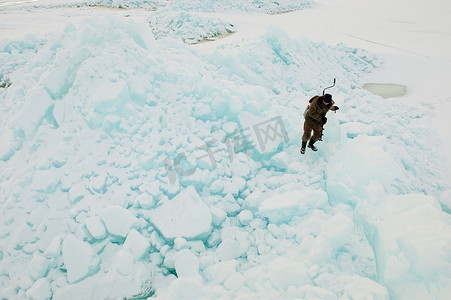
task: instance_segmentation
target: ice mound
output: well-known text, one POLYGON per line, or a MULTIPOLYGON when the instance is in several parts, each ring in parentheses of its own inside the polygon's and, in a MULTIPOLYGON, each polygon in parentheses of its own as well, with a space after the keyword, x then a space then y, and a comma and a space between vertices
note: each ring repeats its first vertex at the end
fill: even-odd
POLYGON ((153 15, 149 20, 149 23, 152 28, 154 34, 157 39, 169 36, 175 36, 181 38, 186 43, 191 44, 199 42, 199 41, 235 31, 234 26, 227 22, 217 19, 213 19, 192 13, 183 11, 183 12, 164 11, 153 15))
POLYGON ((153 224, 160 233, 167 239, 173 239, 180 237, 187 239, 195 239, 204 238, 209 235, 212 229, 212 215, 208 207, 201 199, 194 188, 191 186, 184 190, 172 199, 166 201, 154 209, 149 214, 149 222, 153 224))
POLYGON ((151 28, 115 18, 90 18, 79 27, 68 25, 62 33, 40 40, 34 37, 1 45, 2 75, 13 83, 0 94, 0 122, 2 141, 0 148, 0 281, 3 297, 10 299, 58 299, 155 298, 159 299, 202 298, 299 298, 314 299, 410 297, 415 291, 427 298, 446 294, 449 280, 449 241, 450 219, 435 202, 433 192, 443 188, 435 179, 440 178, 439 163, 429 142, 429 133, 422 124, 430 119, 413 106, 408 112, 396 103, 369 112, 368 106, 378 100, 359 89, 361 77, 379 65, 378 58, 362 50, 292 39, 280 29, 270 26, 262 37, 237 46, 231 44, 206 53, 176 40, 154 38, 151 28), (317 144, 321 151, 299 155, 301 114, 309 98, 330 82, 325 74, 342 79, 334 92, 341 112, 329 116, 323 142, 317 144), (428 279, 438 283, 429 290, 425 288, 428 279))

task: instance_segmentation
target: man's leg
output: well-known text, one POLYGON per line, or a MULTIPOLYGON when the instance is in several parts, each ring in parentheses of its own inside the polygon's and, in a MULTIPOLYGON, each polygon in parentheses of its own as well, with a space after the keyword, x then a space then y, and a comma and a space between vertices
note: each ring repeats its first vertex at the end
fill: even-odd
POLYGON ((305 121, 304 124, 304 128, 303 128, 304 130, 302 138, 302 142, 303 141, 307 142, 311 137, 312 130, 313 130, 311 126, 310 127, 307 121, 305 121))
POLYGON ((305 154, 305 150, 307 143, 306 141, 302 141, 302 145, 300 151, 301 154, 305 154))
POLYGON ((311 136, 312 129, 306 121, 304 123, 304 132, 302 138, 302 145, 300 151, 301 154, 304 154, 307 143, 311 136))
POLYGON ((315 142, 312 138, 309 142, 308 147, 312 149, 313 151, 317 151, 318 149, 318 148, 314 146, 314 144, 316 141, 315 142))
POLYGON ((313 130, 313 135, 309 142, 308 147, 312 149, 313 151, 317 151, 318 149, 318 148, 314 146, 314 143, 319 140, 321 139, 322 135, 322 130, 323 128, 321 126, 320 130, 314 129, 313 130))
POLYGON ((318 128, 311 129, 313 130, 313 134, 312 139, 314 142, 321 140, 323 133, 322 135, 323 127, 321 126, 318 128))

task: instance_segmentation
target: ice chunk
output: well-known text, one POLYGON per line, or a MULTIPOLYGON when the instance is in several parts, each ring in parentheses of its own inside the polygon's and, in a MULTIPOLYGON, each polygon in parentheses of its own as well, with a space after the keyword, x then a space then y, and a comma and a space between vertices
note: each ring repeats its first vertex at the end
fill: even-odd
POLYGON ((90 186, 91 190, 92 190, 98 193, 104 193, 106 192, 107 180, 108 179, 107 174, 103 173, 99 175, 97 175, 91 176, 89 179, 90 186))
MULTIPOLYGON (((323 141, 326 143, 324 149, 326 153, 334 153, 336 151, 335 147, 345 144, 347 140, 346 131, 343 127, 340 126, 340 122, 338 118, 336 113, 329 112, 327 115, 328 120, 324 128, 324 132, 323 141)), ((328 154, 325 156, 329 156, 328 154)))
POLYGON ((191 241, 187 242, 189 247, 194 251, 198 253, 204 252, 206 250, 204 242, 201 240, 193 240, 195 241, 191 241))
POLYGON ((82 241, 71 235, 70 235, 64 239, 62 247, 63 260, 67 270, 67 275, 69 283, 75 283, 80 281, 91 275, 95 274, 99 269, 100 259, 88 243, 82 241))
POLYGON ((54 69, 44 78, 43 83, 47 89, 54 99, 63 97, 67 92, 72 85, 74 80, 76 76, 76 73, 80 65, 84 60, 90 56, 90 54, 88 50, 84 48, 81 48, 68 59, 54 69))
POLYGON ((126 276, 133 272, 135 261, 133 256, 129 251, 122 249, 121 250, 117 252, 114 258, 114 265, 116 270, 121 274, 125 276, 126 276))
POLYGON ((26 224, 23 224, 17 231, 16 235, 15 235, 14 239, 15 249, 19 249, 23 247, 27 244, 33 242, 37 240, 37 238, 35 234, 30 226, 26 224))
POLYGON ((301 83, 301 87, 306 91, 311 91, 314 87, 310 81, 302 81, 301 83))
POLYGON ((438 288, 441 284, 450 286, 451 268, 451 259, 448 254, 451 247, 451 217, 442 211, 437 200, 428 196, 417 194, 393 196, 378 200, 380 204, 376 207, 368 207, 365 212, 368 228, 372 233, 371 245, 376 257, 380 282, 392 290, 397 297, 404 299, 420 298, 424 299, 429 298, 435 293, 438 298, 451 290, 438 288), (432 281, 427 284, 423 283, 422 278, 428 278, 432 281), (434 293, 430 289, 433 281, 435 286, 434 293))
POLYGON ((33 181, 30 186, 31 189, 37 191, 44 193, 50 194, 53 193, 60 182, 60 179, 53 175, 53 173, 48 170, 45 170, 41 171, 36 171, 33 181))
POLYGON ((350 275, 343 275, 324 273, 315 278, 315 282, 318 286, 331 291, 335 294, 340 295, 346 295, 346 298, 353 299, 377 299, 386 300, 390 299, 387 289, 380 284, 368 278, 366 278, 356 275, 348 276, 350 275))
POLYGON ((210 190, 212 194, 220 194, 224 188, 224 181, 222 180, 216 180, 212 182, 210 186, 210 190))
POLYGON ((250 100, 246 102, 243 107, 243 110, 251 113, 258 114, 261 112, 262 108, 260 103, 255 100, 250 100))
POLYGON ((162 203, 163 204, 150 212, 150 220, 166 239, 174 239, 178 237, 182 237, 186 239, 194 239, 207 236, 212 231, 212 215, 207 205, 203 202, 193 186, 190 186, 175 197, 162 203))
POLYGON ((348 244, 353 233, 354 225, 353 221, 342 213, 338 213, 329 219, 321 225, 321 229, 319 234, 315 239, 311 248, 311 255, 312 259, 319 262, 335 257, 338 250, 348 244))
POLYGON ((348 122, 341 125, 346 131, 348 136, 348 137, 353 138, 359 135, 363 134, 370 135, 373 133, 374 129, 371 125, 363 124, 365 123, 355 122, 348 122))
POLYGON ((153 207, 154 207, 156 201, 152 195, 150 195, 143 193, 145 194, 141 194, 138 198, 137 201, 142 208, 145 209, 149 209, 153 207))
POLYGON ((17 141, 17 137, 14 133, 12 129, 8 128, 4 128, 0 134, 0 139, 3 143, 0 143, 0 160, 6 161, 11 157, 20 145, 21 144, 17 141))
POLYGON ((239 288, 243 285, 244 281, 244 278, 242 274, 237 272, 238 273, 233 274, 231 277, 224 282, 224 286, 229 290, 235 290, 239 288))
POLYGON ((178 277, 182 277, 185 276, 189 277, 193 276, 198 275, 199 269, 199 260, 190 250, 186 249, 184 249, 177 253, 176 258, 175 256, 174 266, 178 277))
POLYGON ((249 225, 250 223, 253 219, 253 215, 251 211, 249 210, 244 210, 240 212, 238 216, 238 219, 241 224, 245 226, 249 225))
POLYGON ((289 222, 294 216, 301 216, 306 214, 315 209, 320 209, 328 205, 328 198, 326 193, 322 190, 316 190, 305 188, 307 189, 284 192, 262 200, 258 210, 257 214, 261 216, 266 217, 273 223, 289 222))
POLYGON ((89 233, 94 239, 98 239, 99 240, 105 238, 107 234, 105 226, 103 222, 97 217, 91 217, 87 219, 86 218, 85 225, 89 233))
POLYGON ((210 106, 204 103, 200 102, 196 102, 193 106, 193 116, 199 119, 203 119, 208 118, 211 114, 211 110, 210 106))
POLYGON ((65 103, 62 101, 57 101, 54 106, 52 112, 54 118, 56 122, 59 126, 63 125, 63 123, 65 116, 65 103))
POLYGON ((134 76, 129 80, 128 84, 130 91, 130 98, 134 101, 140 103, 145 103, 146 99, 146 88, 144 82, 138 76, 134 76))
POLYGON ((84 184, 80 182, 81 183, 76 183, 72 186, 70 187, 69 194, 69 200, 73 203, 75 203, 79 201, 84 198, 86 191, 85 185, 84 184))
POLYGON ((240 192, 244 191, 246 187, 247 182, 246 181, 243 177, 239 176, 233 176, 231 180, 231 182, 225 182, 223 190, 223 193, 226 194, 230 193, 234 196, 238 196, 240 192))
POLYGON ((212 208, 211 206, 212 221, 214 226, 220 226, 227 216, 227 213, 223 210, 215 206, 213 206, 212 208))
POLYGON ((32 278, 36 280, 45 276, 49 268, 49 264, 48 260, 44 257, 40 255, 34 255, 28 266, 28 273, 32 278))
POLYGON ((243 104, 239 97, 237 96, 232 96, 229 102, 229 111, 232 113, 236 113, 240 112, 243 108, 243 104))
POLYGON ((117 82, 106 82, 99 85, 97 89, 94 93, 92 97, 94 107, 97 112, 106 113, 111 113, 123 110, 124 105, 128 102, 130 98, 130 94, 129 89, 126 83, 122 81, 117 82))
POLYGON ((113 235, 118 237, 125 238, 129 232, 133 228, 138 228, 139 224, 138 219, 128 210, 122 207, 118 206, 108 206, 100 211, 99 215, 103 221, 109 233, 113 235))
POLYGON ((211 103, 211 105, 212 109, 216 111, 217 113, 221 115, 226 114, 228 107, 228 103, 224 98, 220 96, 215 96, 217 97, 214 97, 211 103))
POLYGON ((150 247, 149 241, 145 238, 137 231, 135 229, 131 229, 124 243, 123 248, 124 249, 128 250, 133 256, 136 260, 138 260, 144 256, 146 254, 150 247))
POLYGON ((61 253, 61 245, 62 241, 61 237, 57 236, 53 238, 49 245, 46 249, 44 253, 45 256, 49 258, 53 258, 59 256, 61 253))
POLYGON ((46 278, 41 278, 36 281, 31 288, 27 290, 26 294, 33 300, 47 300, 52 298, 52 289, 50 285, 49 280, 46 278))
POLYGON ((53 103, 53 101, 49 94, 42 88, 37 88, 32 90, 26 98, 25 103, 21 110, 17 116, 13 124, 13 128, 17 131, 22 130, 26 136, 33 134, 36 130, 42 119, 46 114, 50 107, 53 103))
POLYGON ((233 122, 227 122, 222 125, 223 130, 228 134, 232 134, 239 129, 237 123, 233 122))
POLYGON ((287 168, 291 161, 291 156, 286 152, 281 152, 274 155, 271 158, 271 164, 276 167, 283 170, 287 168))
POLYGON ((240 206, 236 201, 235 197, 229 191, 219 204, 221 209, 222 209, 229 215, 235 215, 239 212, 240 208, 240 206))
POLYGON ((34 284, 35 280, 34 280, 29 276, 27 275, 23 277, 18 281, 18 285, 21 289, 26 290, 28 289, 34 284))
POLYGON ((176 250, 180 250, 189 248, 189 245, 185 238, 179 237, 177 237, 174 241, 174 249, 176 250))
POLYGON ((301 286, 310 283, 310 279, 308 275, 307 269, 303 263, 298 261, 294 261, 286 258, 281 257, 277 257, 274 261, 270 263, 268 273, 269 271, 269 277, 271 282, 276 289, 286 290, 290 286, 301 286))
POLYGON ((279 116, 275 116, 267 118, 264 118, 248 112, 240 112, 239 117, 240 123, 243 130, 242 134, 246 137, 247 141, 260 153, 268 154, 276 152, 281 143, 286 143, 288 140, 287 131, 283 119, 279 116))
POLYGON ((373 181, 378 182, 387 189, 394 180, 403 177, 402 170, 402 166, 391 156, 385 151, 383 147, 386 142, 385 137, 375 137, 363 135, 359 136, 351 140, 334 155, 329 161, 326 172, 327 176, 327 190, 331 201, 336 202, 342 202, 354 204, 358 201, 356 195, 365 194, 365 188, 373 181))
MULTIPOLYGON (((343 289, 345 290, 345 294, 351 299, 365 299, 368 297, 372 297, 369 299, 377 299, 386 300, 390 299, 387 289, 383 286, 367 278, 359 277, 356 276, 354 280, 344 285, 343 289)), ((414 299, 415 297, 409 298, 414 299)))
MULTIPOLYGON (((333 300, 338 300, 339 298, 334 294, 326 289, 308 285, 307 286, 303 286, 298 289, 298 291, 304 295, 305 295, 305 299, 309 300, 310 299, 333 300)), ((369 298, 372 299, 380 299, 378 298, 369 298)), ((365 297, 360 298, 365 300, 365 297)), ((290 288, 287 290, 290 291, 290 288)))
POLYGON ((224 239, 218 247, 216 251, 217 255, 220 260, 221 261, 225 261, 238 258, 242 255, 242 252, 240 248, 240 244, 238 241, 231 239, 224 239))
POLYGON ((234 159, 230 165, 230 169, 234 175, 236 175, 242 177, 246 177, 250 174, 251 170, 248 162, 242 162, 236 159, 234 159))
POLYGON ((200 275, 195 276, 184 276, 176 279, 172 281, 168 288, 163 290, 163 292, 158 294, 158 299, 201 299, 205 298, 205 294, 203 290, 203 281, 200 275))
POLYGON ((226 261, 220 262, 210 266, 205 269, 204 272, 205 277, 210 281, 215 284, 222 284, 227 280, 233 275, 236 273, 236 267, 238 262, 235 260, 228 260, 226 261))

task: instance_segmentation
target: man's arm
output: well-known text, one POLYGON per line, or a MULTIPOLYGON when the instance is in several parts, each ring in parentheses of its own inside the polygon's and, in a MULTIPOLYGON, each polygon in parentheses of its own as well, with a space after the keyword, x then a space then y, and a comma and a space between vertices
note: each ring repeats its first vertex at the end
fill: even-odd
POLYGON ((318 105, 317 100, 318 102, 318 98, 316 98, 310 105, 310 107, 307 114, 312 118, 317 121, 320 122, 322 121, 322 115, 317 112, 318 105))
POLYGON ((333 111, 339 110, 339 107, 334 105, 335 103, 332 99, 330 110, 333 111))

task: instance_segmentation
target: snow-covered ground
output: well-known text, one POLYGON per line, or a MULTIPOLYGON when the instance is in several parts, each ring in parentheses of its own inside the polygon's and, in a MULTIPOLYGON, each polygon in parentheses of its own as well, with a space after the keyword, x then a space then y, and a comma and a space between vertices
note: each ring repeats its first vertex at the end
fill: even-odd
POLYGON ((451 158, 450 124, 451 98, 446 89, 451 79, 451 4, 444 0, 422 1, 355 0, 281 1, 210 1, 6 1, 0 0, 0 267, 0 299, 246 299, 447 299, 451 293, 451 158), (338 84, 330 91, 341 110, 329 114, 323 142, 317 144, 320 151, 299 154, 302 114, 309 99, 331 84, 335 77, 338 84), (407 87, 405 96, 382 98, 362 88, 365 83, 395 84, 407 87), (213 40, 192 45, 201 39, 213 40))

